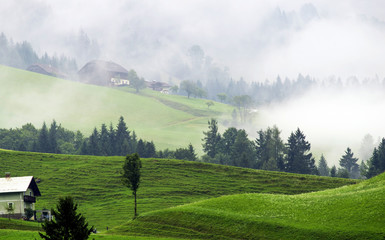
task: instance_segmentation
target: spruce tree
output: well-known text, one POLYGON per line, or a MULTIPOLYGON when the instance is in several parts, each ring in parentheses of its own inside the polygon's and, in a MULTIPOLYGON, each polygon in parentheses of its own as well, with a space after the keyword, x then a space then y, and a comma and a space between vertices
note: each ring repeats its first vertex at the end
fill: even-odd
POLYGON ((242 129, 243 130, 239 130, 236 137, 233 145, 231 148, 231 152, 230 156, 233 162, 233 165, 236 166, 248 168, 255 168, 256 166, 255 155, 255 146, 252 141, 249 140, 246 131, 242 129))
POLYGON ((373 150, 373 154, 368 163, 368 169, 366 175, 367 178, 370 178, 379 174, 385 171, 385 138, 383 138, 380 143, 378 147, 373 150))
POLYGON ((323 154, 322 154, 319 161, 318 165, 318 169, 320 176, 329 176, 330 174, 328 166, 325 158, 323 154))
POLYGON ((58 143, 57 142, 57 133, 58 127, 55 120, 54 119, 50 127, 49 132, 49 152, 52 153, 59 153, 58 143))
POLYGON ((110 143, 109 134, 107 128, 108 127, 104 124, 103 123, 101 127, 100 138, 100 155, 105 156, 111 156, 112 154, 110 143))
POLYGON ((146 154, 145 144, 143 140, 141 138, 138 142, 136 151, 139 155, 140 156, 145 156, 146 154))
MULTIPOLYGON (((358 171, 359 167, 358 163, 357 165, 358 158, 356 158, 355 159, 354 154, 349 147, 348 147, 343 156, 341 157, 340 162, 340 166, 348 172, 349 176, 351 176, 352 178, 353 172, 353 171, 356 172, 358 171)), ((347 175, 344 172, 343 176, 347 175)))
POLYGON ((154 157, 155 157, 156 153, 155 144, 154 145, 153 141, 149 142, 146 142, 145 146, 146 156, 147 158, 154 157))
POLYGON ((118 123, 116 133, 116 155, 123 156, 129 153, 127 151, 123 145, 126 139, 127 142, 129 146, 130 144, 130 133, 127 129, 126 123, 124 122, 124 118, 121 116, 118 123))
POLYGON ((330 171, 330 177, 336 177, 337 175, 337 171, 336 166, 333 166, 330 171))
POLYGON ((306 138, 299 128, 298 128, 295 133, 292 132, 288 139, 287 148, 286 171, 294 173, 309 174, 316 174, 315 162, 313 158, 311 153, 309 153, 311 146, 309 142, 304 138, 306 138))
POLYGON ((257 132, 258 136, 255 141, 256 145, 257 161, 257 167, 266 170, 270 170, 277 171, 279 170, 284 171, 284 153, 285 147, 281 138, 280 137, 280 130, 275 126, 272 128, 268 127, 265 131, 261 130, 257 132))
POLYGON ((97 127, 95 127, 93 132, 90 137, 88 143, 88 150, 89 154, 94 155, 100 155, 100 143, 99 134, 96 128, 97 127))
POLYGON ((111 122, 108 133, 109 137, 110 147, 110 155, 112 156, 119 155, 117 154, 116 145, 116 133, 113 127, 112 123, 111 122))
POLYGON ((38 146, 37 148, 39 152, 49 152, 50 148, 49 138, 49 134, 47 128, 46 123, 44 122, 39 134, 38 141, 38 146))
POLYGON ((92 227, 88 228, 88 224, 85 219, 85 217, 81 214, 77 212, 78 205, 73 201, 72 197, 66 197, 64 198, 60 198, 56 208, 51 210, 52 214, 55 218, 50 221, 46 221, 42 224, 42 228, 45 232, 45 234, 39 232, 40 237, 46 240, 84 240, 88 239, 90 235, 94 228, 92 227))
POLYGON ((214 119, 210 119, 212 120, 208 121, 209 129, 207 132, 202 133, 206 136, 201 140, 205 142, 202 144, 203 148, 203 150, 209 157, 214 158, 217 153, 218 153, 219 147, 219 143, 221 139, 221 137, 218 131, 218 122, 214 119))

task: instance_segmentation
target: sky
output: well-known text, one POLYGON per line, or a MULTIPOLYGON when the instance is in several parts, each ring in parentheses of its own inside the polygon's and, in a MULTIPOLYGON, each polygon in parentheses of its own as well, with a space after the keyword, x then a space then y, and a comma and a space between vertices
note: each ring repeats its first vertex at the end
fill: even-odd
MULTIPOLYGON (((96 40, 101 49, 100 58, 117 61, 128 68, 139 69, 144 76, 150 68, 154 71, 166 71, 168 60, 176 55, 184 56, 191 45, 199 45, 220 66, 227 66, 235 79, 242 77, 247 81, 258 81, 273 80, 279 75, 293 79, 300 73, 322 79, 333 75, 345 78, 354 75, 360 78, 371 77, 377 74, 381 77, 385 77, 385 69, 382 57, 385 53, 385 2, 378 0, 371 1, 355 0, 327 1, 285 1, 281 0, 265 1, 242 0, 244 1, 186 0, 182 1, 118 0, 111 1, 99 0, 88 1, 62 0, 51 1, 45 0, 2 0, 0 8, 0 30, 16 41, 28 40, 42 55, 46 50, 50 53, 71 54, 67 43, 83 29, 90 38, 96 40)), ((80 67, 86 62, 79 62, 80 67)))
MULTIPOLYGON (((295 0, 291 1, 279 0, 266 1, 244 0, 240 1, 220 0, 166 0, 162 1, 140 0, 95 0, 89 1, 67 0, 2 0, 0 6, 0 30, 17 42, 27 40, 41 55, 45 52, 71 55, 77 52, 69 45, 82 29, 100 48, 99 58, 117 62, 129 69, 136 69, 139 75, 149 78, 156 73, 167 73, 171 59, 182 61, 187 57, 188 49, 195 44, 201 46, 207 56, 211 57, 216 65, 229 68, 230 75, 235 79, 242 78, 246 81, 274 81, 276 77, 295 79, 299 74, 308 75, 320 81, 330 77, 345 79, 354 75, 361 81, 371 78, 385 79, 385 1, 379 0, 319 0, 309 1, 295 0)), ((352 150, 357 152, 360 142, 366 133, 372 134, 375 139, 385 134, 382 126, 385 118, 379 109, 385 109, 385 102, 381 92, 370 89, 341 92, 321 92, 315 89, 305 95, 280 104, 267 106, 260 111, 264 113, 265 124, 257 127, 277 125, 286 137, 299 126, 317 149, 324 152, 328 161, 333 164, 338 164, 338 160, 348 145, 356 147, 352 150)), ((79 67, 86 63, 86 59, 79 59, 78 63, 79 67)))

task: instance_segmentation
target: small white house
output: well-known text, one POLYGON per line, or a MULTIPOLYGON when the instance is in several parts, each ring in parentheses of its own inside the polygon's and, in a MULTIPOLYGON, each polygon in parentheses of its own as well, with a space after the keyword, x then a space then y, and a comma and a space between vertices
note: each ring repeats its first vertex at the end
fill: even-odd
POLYGON ((35 211, 36 196, 41 196, 41 194, 33 176, 17 177, 12 177, 7 173, 5 178, 0 178, 0 217, 7 217, 10 212, 12 218, 21 218, 25 216, 25 209, 31 209, 35 211), (12 209, 11 212, 6 209, 12 209))

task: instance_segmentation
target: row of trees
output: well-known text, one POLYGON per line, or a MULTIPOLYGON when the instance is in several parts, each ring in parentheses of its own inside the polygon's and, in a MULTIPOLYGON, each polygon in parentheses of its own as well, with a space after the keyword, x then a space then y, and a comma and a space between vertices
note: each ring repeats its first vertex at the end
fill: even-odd
MULTIPOLYGON (((362 161, 360 166, 352 150, 348 147, 340 160, 339 167, 333 166, 329 168, 325 158, 322 154, 316 166, 314 156, 310 152, 311 146, 303 132, 299 129, 291 133, 285 144, 280 136, 281 132, 276 126, 258 131, 256 139, 250 140, 245 130, 232 127, 225 130, 223 134, 219 134, 218 123, 214 118, 208 122, 208 131, 203 132, 204 136, 202 146, 205 153, 201 160, 207 162, 243 167, 267 170, 307 174, 317 174, 323 176, 359 178, 364 176, 369 178, 385 171, 385 138, 381 141, 378 147, 374 149, 373 154, 367 162, 362 161)), ((37 129, 31 124, 27 124, 18 129, 0 129, 0 148, 23 151, 28 151, 52 153, 77 154, 108 156, 124 156, 128 154, 137 153, 142 157, 150 157, 180 159, 194 161, 198 160, 194 147, 190 144, 186 147, 173 150, 166 149, 157 151, 154 143, 138 139, 134 131, 130 132, 121 116, 115 129, 111 123, 109 128, 103 123, 99 131, 96 127, 89 137, 84 137, 80 131, 73 132, 64 128, 54 120, 48 128, 44 122, 42 129, 37 129)))
POLYGON ((32 64, 40 63, 43 64, 50 65, 64 72, 73 73, 77 71, 77 64, 75 59, 62 55, 59 57, 55 55, 50 57, 46 52, 40 58, 29 42, 25 41, 18 43, 14 43, 12 39, 8 39, 4 33, 0 33, 0 64, 2 64, 18 68, 25 69, 32 64))
POLYGON ((310 144, 306 139, 302 131, 298 129, 294 132, 292 132, 286 144, 284 144, 280 136, 280 131, 276 126, 263 130, 258 131, 258 137, 253 141, 249 139, 245 130, 232 127, 229 128, 221 135, 218 130, 218 123, 214 118, 208 122, 209 128, 208 132, 204 132, 203 149, 206 154, 202 159, 207 162, 251 168, 269 170, 308 174, 318 174, 314 159, 310 152, 310 144))
POLYGON ((339 162, 340 167, 332 166, 330 169, 325 158, 322 154, 317 165, 311 151, 311 145, 307 140, 303 132, 299 129, 291 133, 286 143, 282 139, 280 136, 281 131, 275 126, 257 132, 257 136, 254 141, 249 139, 245 130, 232 127, 226 129, 224 133, 220 134, 218 128, 218 124, 215 119, 211 119, 208 123, 208 131, 204 132, 203 144, 202 144, 205 154, 202 158, 202 161, 220 164, 259 169, 277 171, 306 174, 312 174, 324 176, 351 178, 370 178, 385 171, 385 140, 384 138, 376 149, 375 147, 371 158, 366 162, 362 161, 360 166, 352 150, 348 147, 339 162))
POLYGON ((129 131, 123 117, 121 116, 115 129, 111 123, 108 128, 106 124, 102 124, 100 130, 95 127, 92 133, 89 137, 85 137, 80 131, 74 132, 64 128, 54 120, 48 128, 45 122, 40 130, 30 123, 24 125, 20 128, 12 129, 0 129, 0 148, 13 150, 63 154, 98 155, 101 156, 124 156, 128 154, 137 153, 142 157, 148 158, 150 157, 169 158, 182 159, 194 161, 197 160, 195 150, 191 144, 184 148, 179 148, 175 150, 166 149, 162 151, 157 151, 155 145, 152 141, 146 141, 138 138, 135 131, 129 131))

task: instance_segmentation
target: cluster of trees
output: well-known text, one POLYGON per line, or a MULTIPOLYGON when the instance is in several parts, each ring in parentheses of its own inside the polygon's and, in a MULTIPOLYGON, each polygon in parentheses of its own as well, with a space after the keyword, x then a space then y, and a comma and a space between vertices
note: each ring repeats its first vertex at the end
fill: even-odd
POLYGON ((366 164, 365 163, 361 164, 361 170, 366 177, 370 178, 379 174, 385 172, 385 138, 382 138, 381 142, 379 143, 378 147, 374 148, 371 158, 368 160, 366 164))
POLYGON ((372 156, 366 165, 363 160, 360 166, 352 150, 348 147, 339 162, 339 169, 335 166, 329 168, 325 158, 322 154, 317 164, 310 150, 311 146, 303 132, 299 129, 291 133, 286 143, 282 139, 280 136, 281 131, 275 126, 257 132, 257 136, 255 140, 250 140, 245 130, 232 127, 228 128, 223 134, 219 133, 217 120, 211 119, 208 123, 208 131, 204 132, 203 144, 202 144, 205 154, 202 158, 203 161, 212 163, 267 170, 336 177, 353 178, 372 177, 380 173, 385 171, 385 139, 383 139, 378 148, 375 148, 372 156))
POLYGON ((348 147, 345 152, 343 156, 340 159, 339 163, 340 167, 338 169, 335 165, 330 168, 328 167, 327 162, 324 156, 322 154, 318 163, 318 171, 320 176, 340 177, 343 178, 352 178, 356 179, 365 177, 362 171, 362 166, 359 166, 357 162, 358 162, 358 158, 354 157, 354 154, 350 148, 348 147))
POLYGON ((218 130, 218 123, 214 118, 208 122, 209 126, 209 130, 205 132, 202 146, 206 155, 202 157, 203 161, 228 165, 251 168, 269 170, 308 174, 318 174, 314 159, 310 152, 310 144, 306 139, 304 134, 298 129, 294 132, 292 132, 286 145, 280 137, 280 131, 276 126, 258 131, 258 137, 253 141, 249 139, 245 130, 232 127, 229 128, 221 135, 218 130))
POLYGON ((24 125, 20 128, 10 129, 0 129, 0 148, 8 149, 12 150, 64 154, 96 155, 103 156, 124 156, 128 154, 137 153, 142 157, 148 158, 151 157, 168 158, 183 159, 193 161, 197 160, 195 150, 191 144, 185 148, 179 148, 175 150, 171 150, 167 149, 162 151, 157 151, 155 145, 152 141, 146 141, 138 138, 134 131, 129 131, 123 117, 121 116, 115 129, 111 123, 108 128, 106 124, 102 124, 100 130, 95 127, 92 133, 89 137, 85 137, 80 131, 74 132, 64 128, 54 120, 48 128, 45 122, 40 130, 30 123, 24 125))
POLYGON ((40 58, 29 42, 25 41, 18 43, 14 43, 12 39, 8 39, 4 33, 0 33, 0 64, 7 65, 13 67, 24 69, 33 64, 39 63, 42 64, 50 65, 64 72, 69 73, 73 73, 77 71, 77 64, 75 59, 62 55, 59 57, 55 55, 50 56, 45 52, 40 58))

